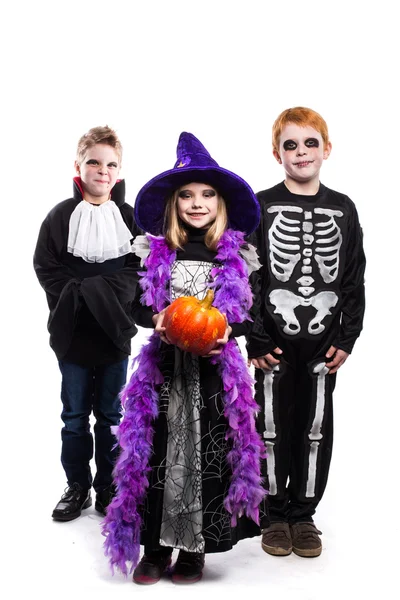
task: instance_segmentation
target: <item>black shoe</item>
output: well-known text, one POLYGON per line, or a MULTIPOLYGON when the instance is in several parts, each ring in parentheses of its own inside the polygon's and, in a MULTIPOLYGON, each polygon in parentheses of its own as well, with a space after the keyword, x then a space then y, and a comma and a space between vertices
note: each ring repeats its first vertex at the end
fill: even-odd
POLYGON ((116 489, 114 485, 110 485, 110 486, 104 489, 97 492, 96 494, 95 509, 102 514, 106 516, 106 510, 108 506, 111 502, 116 493, 116 489))
POLYGON ((53 519, 59 521, 69 521, 75 519, 81 515, 82 509, 88 508, 92 503, 90 489, 84 489, 77 483, 73 483, 68 487, 53 511, 52 516, 53 519))
POLYGON ((172 575, 172 581, 175 583, 193 583, 197 582, 202 578, 202 574, 205 562, 205 553, 193 553, 180 550, 177 561, 176 561, 172 575))
POLYGON ((133 581, 139 584, 149 585, 157 583, 170 564, 171 560, 172 548, 170 553, 159 551, 155 551, 143 556, 141 560, 135 569, 133 575, 133 581))

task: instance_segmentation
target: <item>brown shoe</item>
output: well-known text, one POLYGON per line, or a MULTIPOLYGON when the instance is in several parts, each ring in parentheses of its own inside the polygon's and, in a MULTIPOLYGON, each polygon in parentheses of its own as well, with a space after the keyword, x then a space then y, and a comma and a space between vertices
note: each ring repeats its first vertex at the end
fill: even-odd
POLYGON ((278 556, 286 556, 292 553, 292 542, 289 525, 285 522, 278 522, 270 524, 270 526, 262 531, 262 547, 264 551, 271 555, 278 556))
POLYGON ((322 545, 321 540, 318 534, 323 533, 311 522, 301 522, 292 524, 290 528, 293 546, 293 552, 298 555, 304 557, 316 557, 320 555, 322 551, 322 545))

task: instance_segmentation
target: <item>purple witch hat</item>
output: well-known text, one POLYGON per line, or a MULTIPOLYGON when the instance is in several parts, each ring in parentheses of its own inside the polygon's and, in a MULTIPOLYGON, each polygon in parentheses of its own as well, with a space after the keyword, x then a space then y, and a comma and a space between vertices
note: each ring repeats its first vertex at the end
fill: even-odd
POLYGON ((154 235, 159 235, 163 233, 163 222, 165 203, 168 197, 177 189, 184 185, 191 183, 205 183, 214 187, 226 202, 230 228, 250 234, 255 230, 259 222, 260 214, 259 204, 251 187, 238 175, 219 166, 199 140, 192 133, 182 132, 179 138, 177 149, 177 160, 173 169, 164 172, 153 178, 139 191, 135 204, 135 219, 141 229, 154 235))

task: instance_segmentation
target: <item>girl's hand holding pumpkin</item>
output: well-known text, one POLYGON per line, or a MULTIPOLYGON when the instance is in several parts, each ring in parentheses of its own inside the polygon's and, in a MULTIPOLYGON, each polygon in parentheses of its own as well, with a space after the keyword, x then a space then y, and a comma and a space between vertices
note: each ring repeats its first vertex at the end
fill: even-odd
POLYGON ((221 354, 224 345, 226 345, 229 340, 229 337, 232 331, 232 327, 229 325, 225 314, 223 314, 224 318, 225 318, 226 326, 225 332, 223 338, 219 339, 216 340, 216 344, 215 348, 210 351, 205 357, 210 357, 212 356, 221 354))
POLYGON ((165 334, 165 329, 167 329, 163 326, 163 322, 166 309, 163 309, 161 312, 153 315, 152 319, 155 326, 155 331, 159 334, 161 339, 164 343, 171 344, 171 343, 168 339, 165 334))

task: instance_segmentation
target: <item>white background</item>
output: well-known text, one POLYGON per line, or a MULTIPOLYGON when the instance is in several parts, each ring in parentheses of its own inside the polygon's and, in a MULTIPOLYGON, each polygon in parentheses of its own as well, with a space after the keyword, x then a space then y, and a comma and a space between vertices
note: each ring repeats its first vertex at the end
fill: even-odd
MULTIPOLYGON (((246 591, 254 597, 306 600, 357 596, 398 598, 399 485, 398 480, 398 309, 399 165, 398 31, 393 2, 330 2, 204 1, 178 0, 32 2, 14 1, 2 9, 1 173, 2 349, 1 367, 2 555, 7 577, 0 579, 8 598, 56 595, 60 598, 108 597, 208 595, 214 597, 246 591), (297 105, 310 106, 328 121, 333 150, 321 173, 322 182, 355 200, 364 230, 368 265, 366 280, 368 301, 364 332, 339 376, 335 396, 335 444, 329 484, 315 521, 323 531, 324 552, 319 559, 272 558, 261 551, 259 539, 243 541, 231 552, 208 557, 204 581, 190 589, 178 589, 166 580, 147 590, 117 576, 111 577, 102 549, 99 517, 91 508, 78 521, 62 524, 52 522, 50 514, 66 483, 60 464, 60 378, 55 357, 48 346, 46 301, 32 268, 32 256, 40 224, 53 205, 70 196, 77 139, 92 126, 107 124, 116 129, 124 146, 123 172, 127 185, 127 198, 132 204, 140 187, 156 174, 173 166, 179 132, 187 130, 199 137, 220 165, 240 174, 258 192, 284 179, 282 169, 271 156, 271 123, 284 108, 297 105)), ((143 331, 134 341, 134 354, 143 340, 143 331)))

